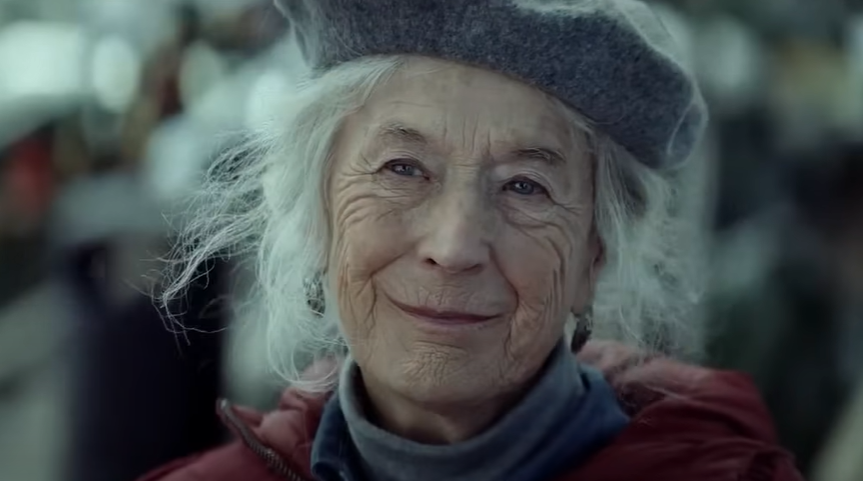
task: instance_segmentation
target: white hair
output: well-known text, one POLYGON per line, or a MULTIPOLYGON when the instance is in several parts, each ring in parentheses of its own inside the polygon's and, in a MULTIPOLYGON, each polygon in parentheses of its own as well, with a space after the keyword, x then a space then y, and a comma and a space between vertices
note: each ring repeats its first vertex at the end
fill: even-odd
MULTIPOLYGON (((194 197, 181 232, 161 300, 166 303, 183 294, 205 260, 215 256, 254 257, 257 276, 251 305, 266 324, 267 355, 275 372, 286 381, 302 389, 317 391, 332 388, 337 373, 331 372, 322 380, 308 381, 302 374, 311 360, 341 355, 346 348, 333 307, 318 312, 309 305, 309 281, 319 277, 324 269, 331 235, 325 213, 325 181, 330 165, 334 140, 345 118, 360 108, 374 91, 405 63, 406 56, 372 57, 343 64, 303 84, 280 109, 283 117, 250 136, 245 144, 219 159, 209 170, 204 188, 194 197)), ((701 292, 696 260, 693 223, 680 213, 679 176, 674 173, 660 173, 647 168, 581 116, 559 103, 583 138, 587 140, 595 161, 595 222, 606 252, 606 263, 600 275, 594 298, 595 337, 618 340, 647 350, 660 349, 671 353, 694 354, 702 349, 700 324, 691 315, 701 292)), ((323 282, 326 307, 335 305, 323 282)))

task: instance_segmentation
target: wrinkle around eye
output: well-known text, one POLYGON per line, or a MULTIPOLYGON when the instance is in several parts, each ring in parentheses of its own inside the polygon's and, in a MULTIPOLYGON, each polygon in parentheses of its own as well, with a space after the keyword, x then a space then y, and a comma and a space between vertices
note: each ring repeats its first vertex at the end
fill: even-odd
POLYGON ((385 163, 382 169, 400 177, 419 177, 428 178, 429 176, 423 168, 414 161, 407 159, 395 159, 385 163))
POLYGON ((378 167, 372 175, 373 182, 377 187, 377 196, 388 201, 412 202, 422 200, 433 184, 431 174, 416 161, 409 159, 394 159, 378 167), (399 169, 404 169, 400 174, 399 169))
POLYGON ((541 183, 532 179, 521 177, 512 179, 504 185, 504 190, 513 194, 526 197, 537 196, 541 196, 550 197, 550 191, 541 183), (520 187, 526 187, 527 189, 514 188, 518 184, 524 184, 520 187))

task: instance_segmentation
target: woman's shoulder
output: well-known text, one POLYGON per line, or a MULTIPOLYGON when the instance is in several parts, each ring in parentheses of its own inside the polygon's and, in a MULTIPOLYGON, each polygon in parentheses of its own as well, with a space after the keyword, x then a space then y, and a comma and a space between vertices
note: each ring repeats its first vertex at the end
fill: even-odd
POLYGON ((757 431, 759 436, 773 438, 773 429, 769 414, 756 387, 748 375, 739 372, 719 370, 682 362, 661 355, 649 354, 616 342, 596 341, 587 344, 577 357, 581 363, 589 365, 600 371, 614 390, 627 413, 631 415, 651 413, 656 409, 678 408, 695 404, 708 408, 713 407, 724 410, 730 417, 735 418, 757 431))
POLYGON ((803 481, 791 455, 779 446, 771 418, 756 388, 747 375, 681 363, 661 356, 647 356, 617 343, 589 343, 579 355, 579 360, 601 370, 617 394, 621 404, 631 419, 629 426, 613 441, 577 471, 575 479, 626 479, 635 472, 661 479, 696 479, 703 480, 736 479, 747 481, 803 481))
POLYGON ((218 402, 217 409, 218 415, 236 439, 227 445, 173 462, 150 473, 137 481, 301 481, 312 478, 310 471, 311 445, 328 395, 309 395, 294 389, 287 389, 283 395, 278 409, 268 413, 260 413, 253 410, 232 405, 224 399, 218 402))
POLYGON ((772 443, 777 440, 771 417, 757 388, 748 375, 739 372, 719 370, 681 362, 664 356, 646 354, 614 342, 591 342, 577 355, 580 361, 599 370, 615 391, 624 410, 635 420, 663 420, 662 428, 672 430, 688 427, 687 432, 700 425, 699 433, 733 434, 772 443))
POLYGON ((265 463, 254 455, 241 441, 237 441, 213 450, 197 454, 172 462, 153 471, 137 481, 238 481, 242 480, 257 481, 284 481, 284 478, 277 477, 274 472, 270 471, 265 463))

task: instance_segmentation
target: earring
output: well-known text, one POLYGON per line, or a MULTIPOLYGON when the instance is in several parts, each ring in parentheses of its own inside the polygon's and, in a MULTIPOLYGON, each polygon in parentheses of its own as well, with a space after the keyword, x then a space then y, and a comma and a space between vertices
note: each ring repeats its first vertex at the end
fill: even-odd
POLYGON ((318 275, 313 278, 305 281, 304 285, 307 303, 314 315, 321 316, 324 314, 325 302, 321 276, 318 275))
POLYGON ((591 337, 594 324, 592 307, 588 307, 584 312, 577 316, 576 321, 576 326, 574 334, 571 341, 571 351, 577 353, 581 350, 591 337))

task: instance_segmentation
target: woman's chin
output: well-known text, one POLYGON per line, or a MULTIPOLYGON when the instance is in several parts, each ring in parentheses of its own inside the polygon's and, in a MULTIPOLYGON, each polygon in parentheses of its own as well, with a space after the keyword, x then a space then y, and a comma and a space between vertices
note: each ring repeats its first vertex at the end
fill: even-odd
MULTIPOLYGON (((487 394, 489 387, 482 380, 487 379, 488 369, 484 364, 471 359, 461 349, 445 346, 435 347, 433 352, 408 352, 405 358, 386 360, 385 364, 389 366, 389 376, 385 379, 379 379, 391 390, 414 403, 429 405, 451 405, 465 403, 487 394), (486 377, 481 376, 485 373, 486 377)), ((428 351, 427 346, 423 346, 423 351, 428 351)))
POLYGON ((461 376, 455 373, 451 376, 447 376, 442 380, 428 379, 403 379, 399 382, 401 394, 413 404, 419 406, 424 406, 435 411, 444 410, 448 407, 456 407, 476 404, 478 398, 486 394, 480 389, 475 376, 461 376))

